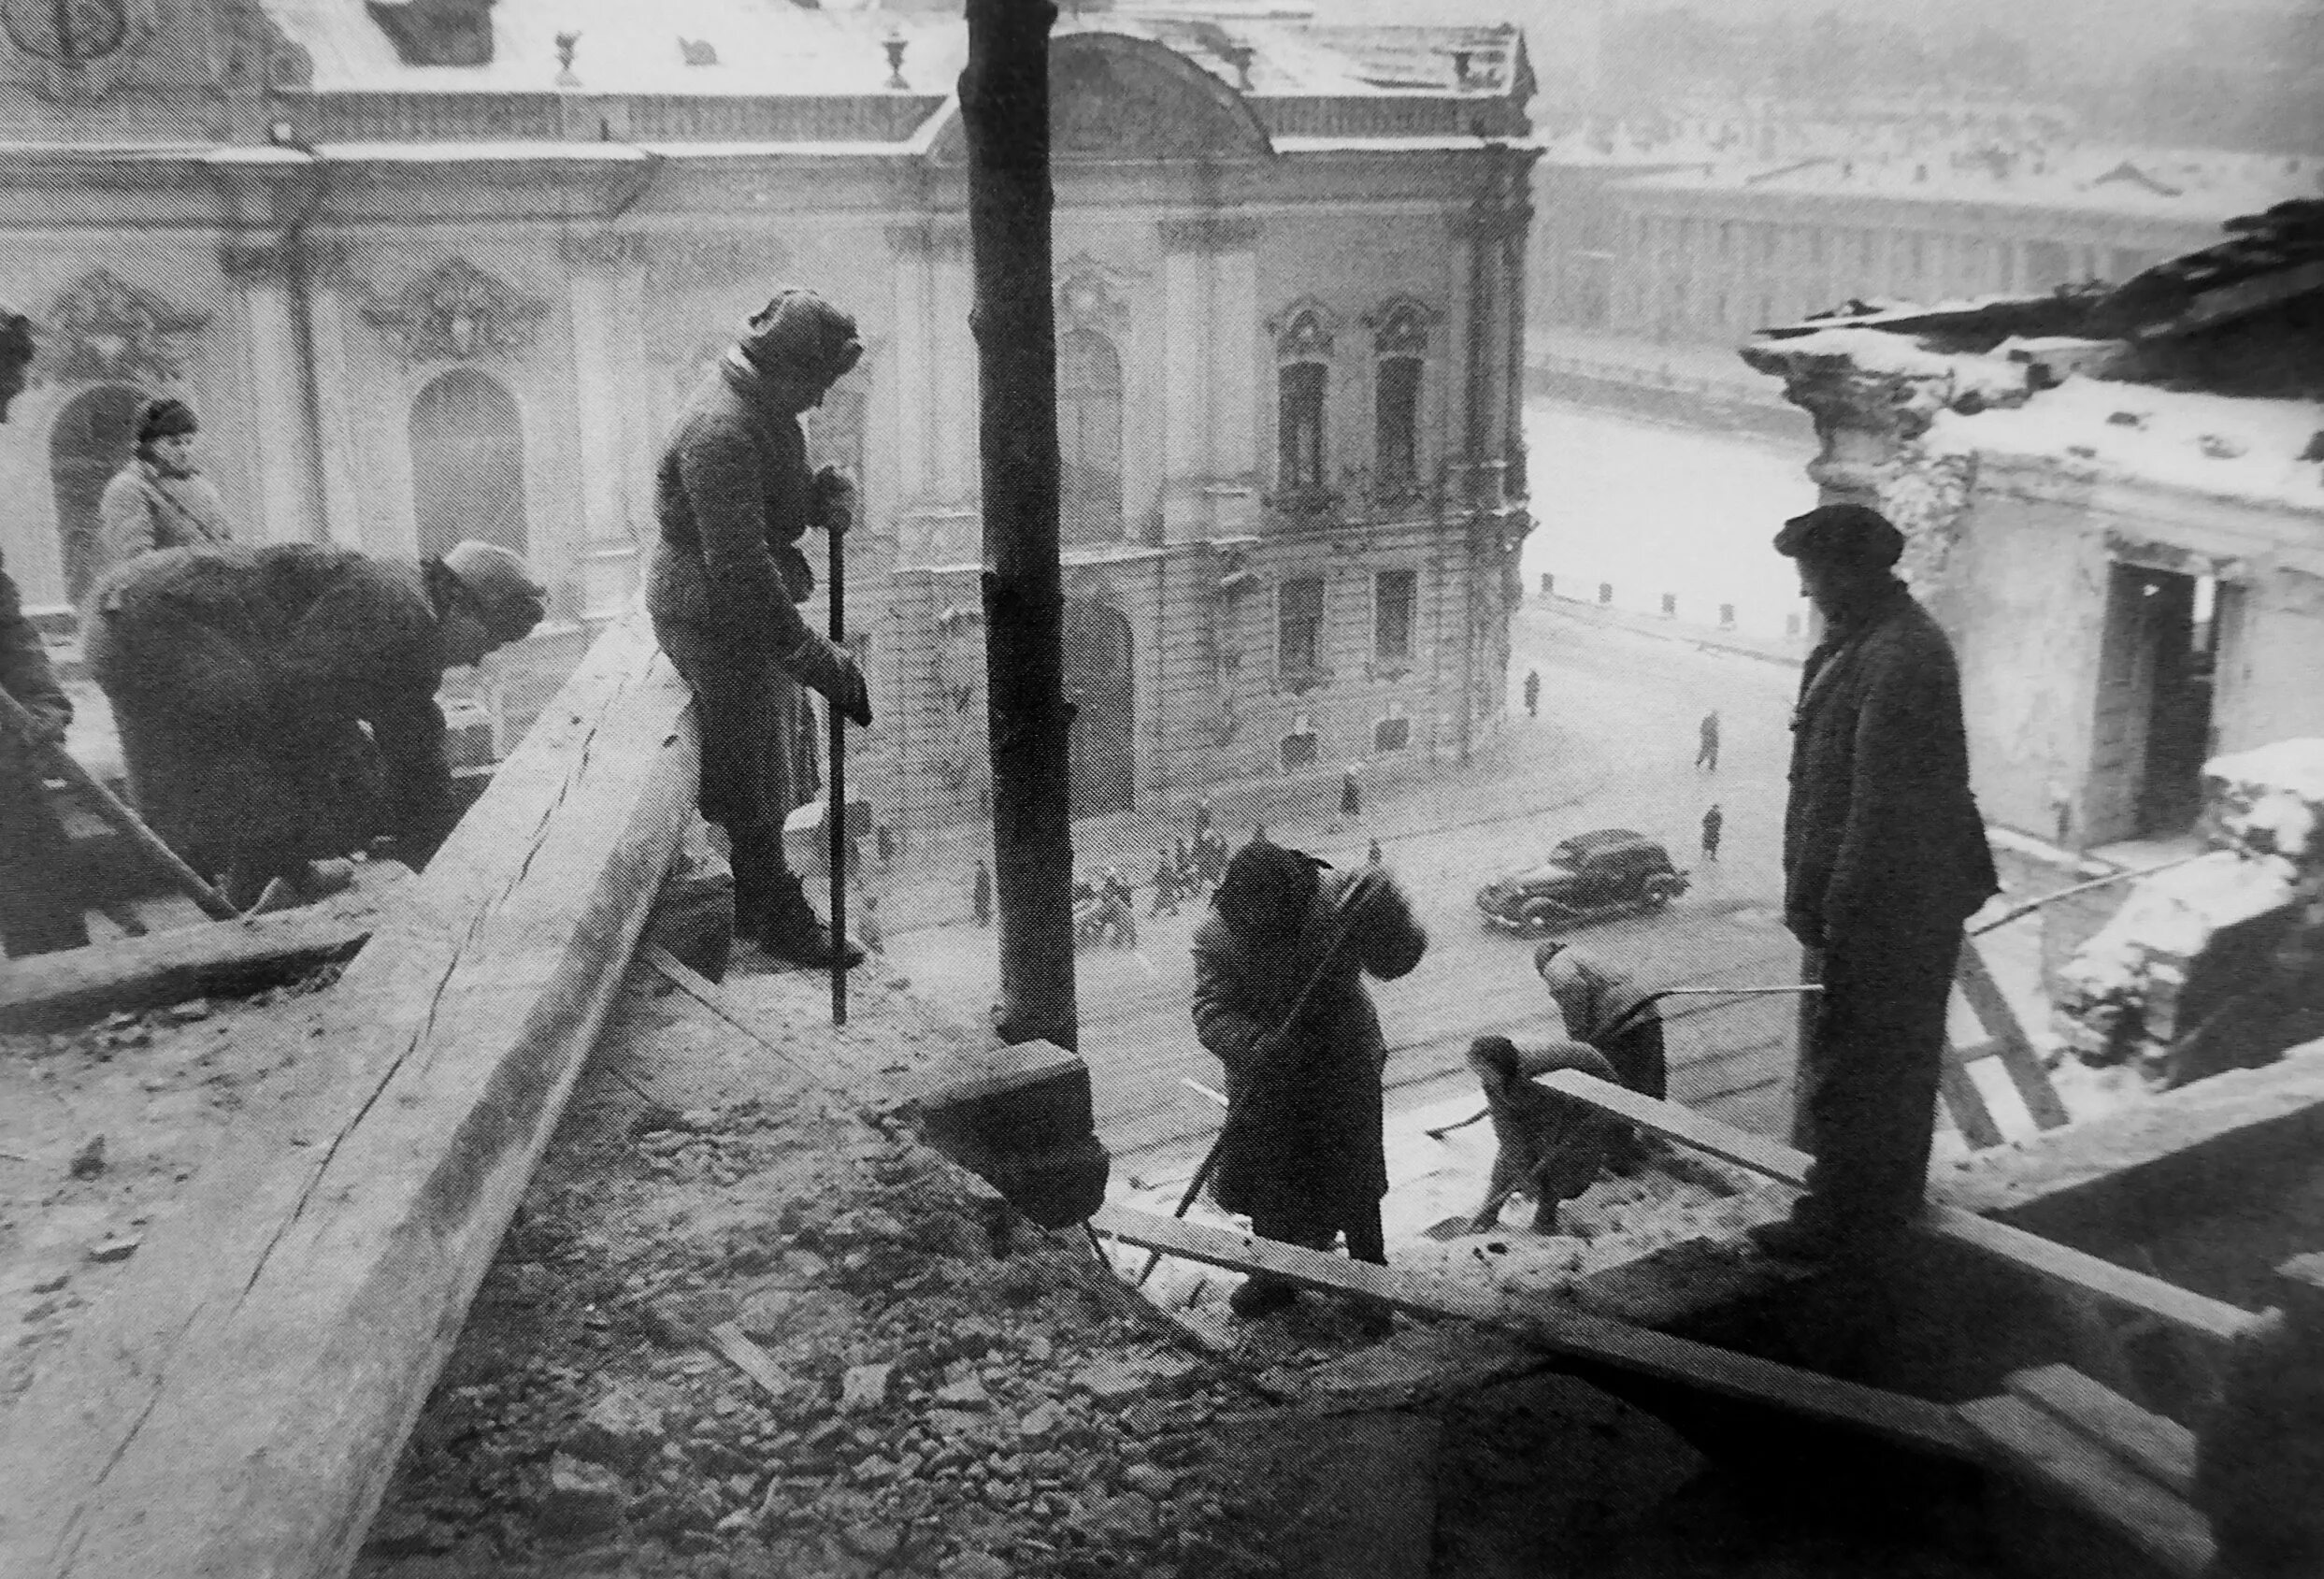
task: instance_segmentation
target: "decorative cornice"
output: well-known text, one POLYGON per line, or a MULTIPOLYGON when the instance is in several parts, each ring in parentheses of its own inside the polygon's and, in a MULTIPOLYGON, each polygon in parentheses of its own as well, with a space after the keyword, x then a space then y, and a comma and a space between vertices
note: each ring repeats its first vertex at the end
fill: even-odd
POLYGON ((643 266, 647 250, 642 238, 634 233, 594 231, 570 233, 560 238, 560 255, 567 268, 611 272, 624 271, 643 266))
POLYGON ((1427 348, 1430 324, 1442 321, 1445 314, 1413 295, 1399 294, 1361 318, 1362 324, 1372 331, 1375 355, 1424 357, 1427 348))
POLYGON ((1212 213, 1165 217, 1157 225, 1165 251, 1211 253, 1248 250, 1254 247, 1261 232, 1261 222, 1255 218, 1212 213))
POLYGON ((725 233, 698 236, 658 235, 644 242, 644 259, 659 288, 696 288, 706 285, 730 286, 739 280, 755 279, 764 281, 762 300, 789 280, 795 269, 795 254, 781 238, 765 234, 725 233))
POLYGON ((1131 315, 1126 288, 1132 277, 1083 252, 1057 269, 1056 323, 1060 330, 1085 329, 1118 340, 1127 329, 1131 315))
POLYGON ((393 303, 365 309, 366 319, 395 339, 406 361, 466 361, 487 355, 518 356, 531 348, 539 320, 550 310, 546 303, 528 296, 456 255, 411 282, 393 303))
POLYGON ((100 268, 83 277, 61 294, 48 315, 47 332, 62 343, 58 354, 47 359, 51 376, 68 381, 122 380, 150 383, 172 382, 182 377, 185 362, 183 340, 208 327, 208 315, 173 305, 100 268))
POLYGON ((970 233, 965 221, 944 220, 920 220, 886 226, 885 236, 891 252, 897 257, 933 257, 940 260, 956 261, 968 255, 971 246, 970 233))
POLYGON ((1341 322, 1338 314, 1319 299, 1311 295, 1300 297, 1265 323, 1268 331, 1274 339, 1278 360, 1328 360, 1341 322))

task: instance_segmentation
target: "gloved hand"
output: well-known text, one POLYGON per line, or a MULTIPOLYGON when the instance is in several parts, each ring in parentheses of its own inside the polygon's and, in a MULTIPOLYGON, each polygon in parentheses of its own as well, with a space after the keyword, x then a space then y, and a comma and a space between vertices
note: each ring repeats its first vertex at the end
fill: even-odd
POLYGON ((784 659, 784 668, 798 681, 826 697, 846 717, 859 726, 869 726, 873 716, 866 680, 853 654, 844 648, 810 630, 799 647, 784 659))
POLYGON ((857 510, 857 495, 854 483, 836 467, 825 466, 816 471, 811 484, 810 520, 834 538, 842 536, 853 523, 857 510))

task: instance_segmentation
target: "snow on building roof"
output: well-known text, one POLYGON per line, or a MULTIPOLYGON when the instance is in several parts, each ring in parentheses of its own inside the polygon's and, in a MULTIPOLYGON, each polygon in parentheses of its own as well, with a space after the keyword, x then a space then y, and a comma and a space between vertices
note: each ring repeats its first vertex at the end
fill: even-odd
MULTIPOLYGON (((2235 498, 2324 515, 2324 466, 2300 459, 2324 424, 2324 402, 2250 398, 2073 377, 2011 408, 1992 407, 1969 416, 1953 409, 1939 418, 1930 437, 1967 445, 1982 453, 2049 459, 2208 495, 2235 498)), ((1954 357, 1956 364, 1996 363, 1998 357, 1954 357)))
POLYGON ((1916 151, 1870 145, 1851 154, 1836 152, 1777 161, 1723 158, 1620 182, 1618 189, 1641 194, 1738 194, 2025 208, 2213 224, 2324 189, 2324 159, 2084 145, 2008 151, 1988 144, 1957 144, 1916 151))
MULTIPOLYGON (((893 93, 886 43, 894 37, 906 42, 900 72, 914 93, 948 94, 967 61, 966 23, 957 13, 890 9, 872 0, 825 0, 814 9, 782 0, 499 0, 489 14, 495 47, 490 64, 473 66, 417 66, 404 64, 387 32, 350 0, 263 0, 277 25, 311 58, 315 93, 548 93, 559 90, 620 94, 856 96, 893 93), (578 34, 569 79, 562 79, 559 36, 578 34)), ((1215 5, 1125 8, 1060 17, 1054 31, 1124 34, 1162 42, 1245 93, 1341 97, 1397 93, 1505 95, 1523 76, 1521 37, 1515 25, 1342 26, 1311 22, 1302 7, 1227 2, 1215 5)))

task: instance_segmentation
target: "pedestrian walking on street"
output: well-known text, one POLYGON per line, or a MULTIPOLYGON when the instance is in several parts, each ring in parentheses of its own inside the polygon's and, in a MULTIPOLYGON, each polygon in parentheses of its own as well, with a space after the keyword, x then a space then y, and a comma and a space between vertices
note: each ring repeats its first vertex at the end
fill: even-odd
POLYGON ((1379 868, 1384 862, 1384 853, 1382 845, 1378 838, 1374 837, 1370 840, 1367 854, 1367 865, 1379 868))
POLYGON ((993 879, 986 864, 981 857, 975 864, 972 884, 971 905, 976 923, 981 927, 990 925, 993 912, 993 879))
POLYGON ((1193 897, 1198 894, 1200 878, 1195 854, 1190 849, 1184 836, 1174 839, 1170 860, 1176 890, 1183 896, 1193 897))
POLYGON ((1179 913, 1179 897, 1176 868, 1167 853, 1158 856, 1154 880, 1155 895, 1149 919, 1167 914, 1174 916, 1179 913))
POLYGON ((765 306, 688 399, 658 464, 655 489, 660 533, 649 578, 648 603, 658 642, 693 692, 701 724, 700 810, 726 830, 736 879, 737 929, 770 956, 810 969, 860 961, 863 950, 818 914, 785 858, 784 820, 814 793, 803 728, 810 688, 861 728, 873 719, 866 679, 853 653, 813 628, 799 612, 815 579, 797 540, 811 527, 836 537, 849 526, 855 506, 854 486, 833 467, 810 471, 800 421, 864 353, 854 320, 809 290, 784 289, 765 306))
POLYGON ((868 950, 874 954, 884 954, 883 929, 879 913, 879 896, 867 894, 862 900, 856 932, 856 936, 868 950))
POLYGON ((1208 795, 1198 797, 1194 813, 1193 835, 1198 844, 1212 829, 1212 806, 1208 795))
POLYGON ((1714 709, 1704 715, 1699 725, 1700 746, 1695 767, 1715 772, 1717 767, 1720 746, 1720 724, 1718 712, 1714 709))
POLYGON ((1359 765, 1351 764, 1343 772, 1341 800, 1341 816, 1351 820, 1360 815, 1362 799, 1358 777, 1359 765))
POLYGON ((1537 718, 1542 683, 1541 677, 1537 668, 1528 668, 1523 682, 1522 691, 1524 706, 1528 719, 1537 718))
MULTIPOLYGON (((1383 870, 1338 873, 1304 853, 1256 840, 1236 853, 1194 940, 1193 1021, 1200 1042, 1223 1064, 1229 1109, 1212 1189, 1223 1208, 1248 1214, 1256 1236, 1325 1251, 1344 1232, 1351 1259, 1386 1264, 1380 1204, 1387 1186, 1383 1131, 1383 1076, 1388 1045, 1363 977, 1398 980, 1419 964, 1428 940, 1399 890, 1383 870)), ((1289 1304, 1298 1297, 1293 1285, 1255 1275, 1230 1295, 1230 1308, 1247 1319, 1289 1304)))
POLYGON ((1711 861, 1716 860, 1723 829, 1724 817, 1720 807, 1714 803, 1706 811, 1701 820, 1701 849, 1704 859, 1711 861))
POLYGON ((1788 1219, 1752 1231, 1762 1250, 1792 1259, 1870 1265, 1921 1210, 1954 973, 1963 940, 1962 925, 1999 887, 1987 836, 1973 793, 1956 659, 1946 636, 1892 573, 1904 538, 1880 513, 1858 504, 1823 506, 1787 522, 1772 546, 1796 561, 1803 590, 1823 616, 1828 633, 1805 662, 1796 712, 1784 840, 1786 925, 1803 948, 1802 977, 1823 985, 1800 1046, 1793 1140, 1815 1159, 1788 1219))

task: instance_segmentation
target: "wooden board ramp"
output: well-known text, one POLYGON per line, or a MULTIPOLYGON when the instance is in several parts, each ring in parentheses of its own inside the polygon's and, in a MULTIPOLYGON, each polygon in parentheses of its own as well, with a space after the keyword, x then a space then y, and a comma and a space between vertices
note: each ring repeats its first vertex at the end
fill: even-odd
POLYGON ((1232 1270, 1264 1272, 1301 1285, 1350 1294, 1425 1315, 1460 1317, 1500 1328, 1559 1354, 1757 1405, 1948 1459, 1976 1461, 1975 1441, 1949 1408, 1923 1400, 1853 1383, 1590 1314, 1545 1300, 1515 1305, 1495 1290, 1453 1280, 1430 1279, 1225 1229, 1110 1204, 1091 1218, 1094 1228, 1126 1244, 1232 1270))
MULTIPOLYGON (((1942 1202, 1931 1201, 1918 1221, 1919 1231, 2022 1270, 2044 1281, 2216 1342, 2228 1340, 2254 1319, 2248 1312, 2158 1278, 1942 1202)), ((1687 1145, 1787 1184, 1803 1185, 1813 1159, 1804 1152, 1740 1131, 1678 1105, 1655 1099, 1576 1071, 1557 1071, 1537 1082, 1687 1145)))
POLYGON ((345 1573, 610 1007, 692 810, 697 749, 685 690, 635 613, 609 629, 338 984, 280 1033, 300 1054, 286 1110, 253 1111, 229 1151, 208 1161, 179 1212, 153 1226, 123 1279, 83 1319, 0 1422, 0 1572, 12 1579, 321 1579, 345 1573))
POLYGON ((2215 1547, 2205 1518, 2190 1504, 2195 1443, 2184 1426, 2150 1414, 2068 1367, 2055 1366, 2011 1374, 2008 1395, 1963 1403, 1958 1414, 1984 1442, 1991 1465, 2027 1488, 2035 1501, 2092 1522, 2164 1572, 2195 1579, 2208 1570, 2215 1547))
POLYGON ((368 903, 333 900, 323 906, 237 921, 176 928, 11 961, 0 983, 0 1032, 50 1031, 93 1023, 112 1013, 148 1010, 207 996, 240 996, 294 980, 325 964, 351 958, 369 936, 373 923, 368 903))

